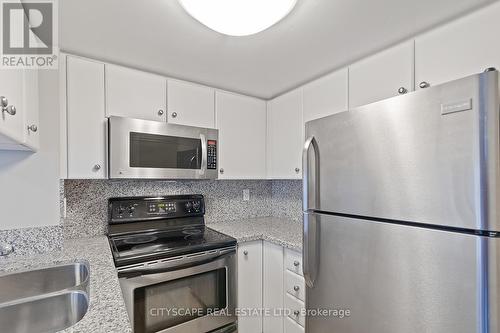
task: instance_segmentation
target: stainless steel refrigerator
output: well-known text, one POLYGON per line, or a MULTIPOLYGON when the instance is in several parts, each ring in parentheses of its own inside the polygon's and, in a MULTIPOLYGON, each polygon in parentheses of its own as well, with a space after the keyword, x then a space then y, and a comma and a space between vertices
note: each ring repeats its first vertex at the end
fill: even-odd
POLYGON ((307 286, 306 297, 306 332, 311 333, 443 333, 500 332, 499 315, 500 233, 499 104, 499 73, 493 70, 308 122, 303 156, 304 234, 303 248, 304 274, 307 286))

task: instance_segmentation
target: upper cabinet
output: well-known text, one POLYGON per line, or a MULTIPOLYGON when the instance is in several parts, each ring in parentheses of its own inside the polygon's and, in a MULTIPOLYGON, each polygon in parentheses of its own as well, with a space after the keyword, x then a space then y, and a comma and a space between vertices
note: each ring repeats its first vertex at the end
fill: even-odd
POLYGON ((383 51, 349 66, 349 108, 352 108, 388 98, 414 90, 414 41, 409 41, 383 51))
POLYGON ((39 144, 38 103, 38 71, 33 69, 23 69, 8 69, 0 70, 0 150, 26 150, 37 151, 39 144))
POLYGON ((302 102, 303 100, 302 89, 298 89, 278 97, 268 102, 267 107, 268 131, 267 154, 267 164, 268 178, 273 179, 299 179, 302 177, 301 168, 302 163, 301 161, 302 147, 304 139, 304 130, 302 114, 302 102))
POLYGON ((210 128, 215 128, 215 90, 212 88, 179 80, 169 79, 167 85, 167 121, 170 123, 210 128))
POLYGON ((216 98, 217 126, 219 130, 219 179, 264 179, 266 176, 266 102, 259 99, 222 91, 216 91, 216 98))
POLYGON ((303 87, 303 114, 304 122, 323 117, 339 112, 344 111, 348 109, 348 70, 345 68, 314 81, 308 84, 303 87))
POLYGON ((84 179, 89 178, 106 178, 106 128, 104 82, 104 64, 77 57, 68 56, 66 60, 66 96, 67 150, 67 174, 68 178, 84 179))
POLYGON ((106 96, 106 116, 119 116, 149 120, 162 121, 166 121, 166 80, 164 77, 144 72, 119 66, 106 64, 105 66, 106 96))
POLYGON ((500 3, 498 2, 427 33, 416 38, 415 45, 415 72, 417 88, 420 84, 425 85, 435 85, 484 71, 487 67, 495 67, 500 70, 500 44, 496 42, 493 32, 500 31, 500 3))

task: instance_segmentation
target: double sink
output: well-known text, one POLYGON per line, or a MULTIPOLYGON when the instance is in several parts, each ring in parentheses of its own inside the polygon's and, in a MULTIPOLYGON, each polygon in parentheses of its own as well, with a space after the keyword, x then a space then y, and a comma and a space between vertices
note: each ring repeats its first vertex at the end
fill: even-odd
POLYGON ((0 327, 2 331, 15 333, 56 332, 72 326, 82 319, 89 307, 89 264, 85 261, 79 261, 71 263, 59 265, 33 270, 11 273, 0 276, 0 327))

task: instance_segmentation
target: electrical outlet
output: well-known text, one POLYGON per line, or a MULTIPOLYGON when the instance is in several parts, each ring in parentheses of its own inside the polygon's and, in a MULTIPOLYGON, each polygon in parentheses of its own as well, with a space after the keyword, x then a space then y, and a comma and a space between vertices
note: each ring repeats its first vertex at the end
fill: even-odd
POLYGON ((249 201, 250 199, 250 193, 249 189, 244 189, 243 192, 243 201, 249 201))

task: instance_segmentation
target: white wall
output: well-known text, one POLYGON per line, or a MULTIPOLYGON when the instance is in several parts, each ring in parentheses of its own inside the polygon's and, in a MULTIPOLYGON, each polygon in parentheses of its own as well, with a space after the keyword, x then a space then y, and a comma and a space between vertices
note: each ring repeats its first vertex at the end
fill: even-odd
POLYGON ((40 147, 38 153, 0 151, 0 229, 10 229, 59 224, 60 220, 59 201, 59 111, 58 88, 58 71, 52 70, 41 70, 39 76, 39 109, 40 119, 39 123, 40 147))

